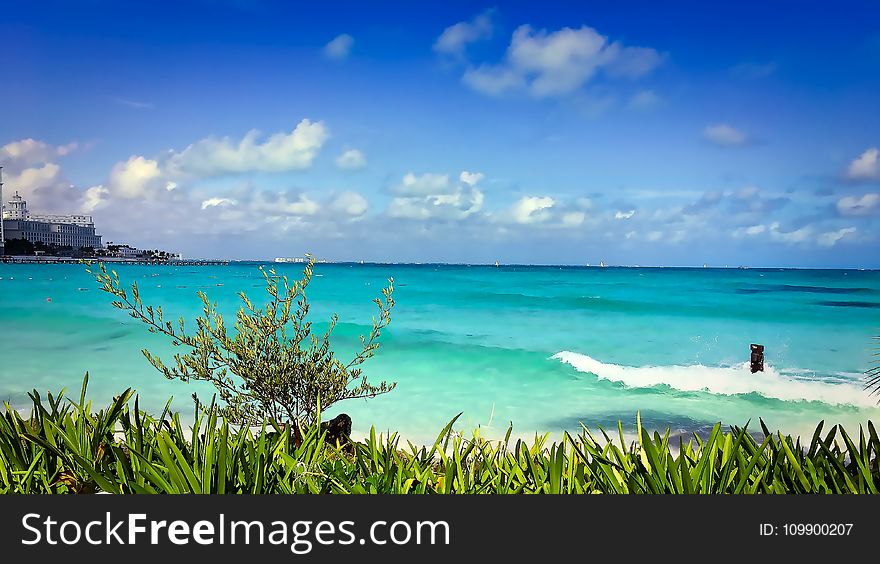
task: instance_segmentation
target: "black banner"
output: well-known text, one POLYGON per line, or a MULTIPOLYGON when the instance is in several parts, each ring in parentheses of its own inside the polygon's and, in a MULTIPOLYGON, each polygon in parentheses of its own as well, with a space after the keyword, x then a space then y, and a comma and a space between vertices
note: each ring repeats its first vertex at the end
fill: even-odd
POLYGON ((589 560, 602 554, 633 558, 649 558, 704 554, 752 560, 768 551, 812 557, 869 554, 878 535, 877 497, 867 496, 391 496, 8 496, 0 496, 0 538, 5 556, 40 558, 54 556, 100 558, 119 556, 138 561, 173 555, 176 560, 186 557, 228 558, 236 555, 310 561, 337 561, 341 558, 363 558, 385 562, 435 561, 491 555, 494 561, 509 557, 514 563, 579 553, 589 560))

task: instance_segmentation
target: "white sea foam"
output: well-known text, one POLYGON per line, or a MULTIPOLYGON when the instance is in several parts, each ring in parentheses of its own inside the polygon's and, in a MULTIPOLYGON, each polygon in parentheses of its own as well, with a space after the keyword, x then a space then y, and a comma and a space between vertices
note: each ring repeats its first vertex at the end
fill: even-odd
POLYGON ((772 366, 765 364, 765 371, 751 374, 748 362, 735 366, 674 365, 660 366, 628 366, 602 362, 587 355, 563 350, 551 357, 571 365, 580 372, 591 373, 602 379, 621 383, 629 387, 642 388, 665 385, 681 391, 703 391, 715 394, 730 395, 756 393, 766 397, 789 401, 818 401, 833 405, 852 405, 862 407, 876 407, 876 397, 871 397, 859 386, 847 383, 834 384, 825 382, 790 378, 780 373, 772 366))

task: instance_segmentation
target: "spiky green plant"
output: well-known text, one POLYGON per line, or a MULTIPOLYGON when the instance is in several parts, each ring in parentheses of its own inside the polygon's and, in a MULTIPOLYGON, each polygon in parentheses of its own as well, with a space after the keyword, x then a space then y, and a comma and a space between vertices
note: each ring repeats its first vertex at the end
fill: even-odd
POLYGON ((320 413, 298 442, 289 428, 263 423, 257 430, 231 425, 214 404, 194 411, 192 426, 184 425, 168 404, 157 418, 139 411, 137 398, 128 390, 116 397, 107 408, 95 412, 85 398, 85 381, 78 403, 59 396, 31 394, 31 414, 24 416, 7 405, 0 419, 0 493, 86 493, 98 491, 117 493, 391 493, 395 494, 476 493, 517 494, 540 493, 740 494, 805 493, 878 493, 880 440, 871 420, 853 437, 837 424, 826 430, 820 422, 809 442, 771 431, 762 423, 757 438, 744 426, 725 430, 717 423, 707 437, 678 438, 674 445, 668 432, 661 434, 643 429, 637 416, 637 439, 628 442, 619 423, 615 439, 600 427, 595 433, 584 426, 578 434, 565 434, 560 442, 548 442, 548 436, 536 436, 533 441, 511 440, 511 429, 502 441, 486 440, 477 430, 468 437, 454 430, 454 418, 428 447, 402 443, 399 435, 377 436, 374 429, 349 452, 326 442, 320 428, 320 413))

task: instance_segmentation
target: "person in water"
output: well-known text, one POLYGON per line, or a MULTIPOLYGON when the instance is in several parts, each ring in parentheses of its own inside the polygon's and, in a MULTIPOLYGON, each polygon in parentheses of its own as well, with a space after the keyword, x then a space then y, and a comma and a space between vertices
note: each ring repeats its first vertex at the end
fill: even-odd
POLYGON ((750 365, 751 373, 754 373, 758 371, 764 371, 764 346, 759 344, 751 344, 751 354, 750 365))

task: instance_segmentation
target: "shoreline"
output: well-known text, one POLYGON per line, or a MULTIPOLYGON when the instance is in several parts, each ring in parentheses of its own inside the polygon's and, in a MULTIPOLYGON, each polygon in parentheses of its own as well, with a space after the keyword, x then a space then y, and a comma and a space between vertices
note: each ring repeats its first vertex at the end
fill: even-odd
POLYGON ((124 258, 114 258, 108 257, 92 258, 54 257, 4 256, 0 258, 0 264, 55 264, 76 265, 81 264, 81 261, 111 264, 167 266, 223 266, 231 264, 229 260, 193 259, 182 259, 163 261, 159 260, 124 258))

